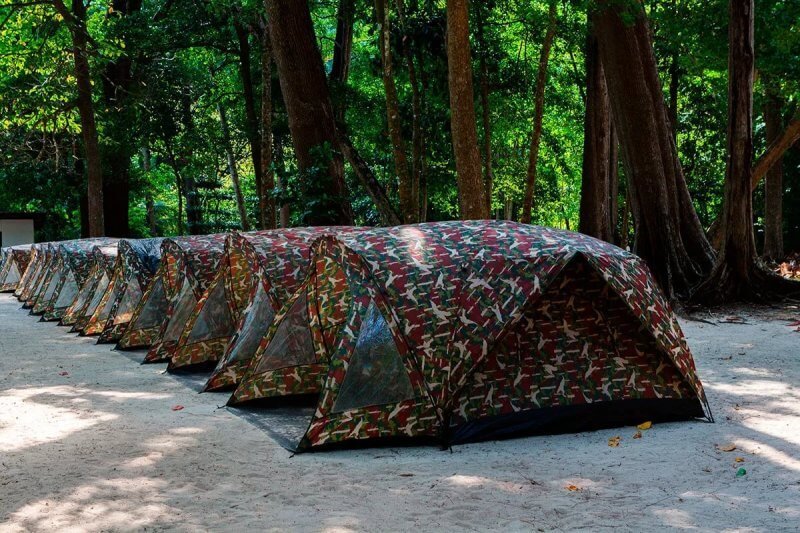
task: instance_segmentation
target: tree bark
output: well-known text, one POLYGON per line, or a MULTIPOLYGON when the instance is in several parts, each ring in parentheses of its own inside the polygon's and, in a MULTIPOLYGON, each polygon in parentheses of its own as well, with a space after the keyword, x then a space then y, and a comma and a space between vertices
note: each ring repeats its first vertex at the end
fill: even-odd
POLYGON ((639 3, 620 3, 609 0, 601 0, 592 13, 592 22, 598 41, 600 59, 604 69, 615 127, 619 140, 629 186, 632 192, 632 201, 637 233, 635 251, 646 260, 663 289, 670 297, 687 294, 713 267, 714 254, 694 209, 679 160, 656 67, 649 28, 643 6, 639 3))
POLYGON ((458 186, 461 219, 486 219, 489 215, 487 210, 478 144, 475 116, 469 31, 468 0, 447 0, 447 41, 448 75, 451 115, 451 130, 458 186))
POLYGON ((800 115, 796 115, 790 122, 780 135, 775 138, 769 145, 765 153, 756 161, 753 172, 751 186, 754 191, 757 187, 759 182, 776 163, 782 160, 785 154, 800 138, 800 115))
POLYGON ((721 222, 722 244, 713 269, 707 280, 700 285, 692 298, 696 301, 713 304, 720 304, 740 300, 761 300, 773 290, 770 285, 778 286, 778 278, 772 279, 770 274, 756 263, 756 250, 753 229, 752 193, 753 151, 753 133, 752 122, 754 66, 754 0, 729 0, 728 110, 727 161, 721 222))
POLYGON ((351 224, 353 218, 345 184, 342 155, 338 152, 335 121, 330 97, 307 1, 288 2, 276 0, 267 0, 268 25, 283 96, 287 108, 289 126, 301 175, 301 187, 309 204, 303 217, 305 223, 315 225, 338 224, 351 224))
POLYGON ((63 19, 68 21, 73 47, 72 51, 77 89, 77 105, 81 122, 81 128, 87 172, 88 226, 90 237, 105 236, 104 220, 103 174, 93 99, 93 94, 87 46, 89 40, 86 25, 86 7, 81 0, 73 0, 71 13, 61 0, 54 0, 54 6, 63 19))
POLYGON ((259 222, 263 221, 264 217, 261 204, 264 188, 264 177, 262 165, 262 147, 259 132, 259 120, 257 112, 254 86, 252 77, 251 50, 249 39, 249 32, 238 20, 234 19, 234 28, 237 35, 240 77, 242 82, 245 112, 245 132, 250 146, 255 178, 255 189, 259 198, 259 222))
POLYGON ((220 118, 220 123, 225 151, 226 153, 229 171, 234 190, 240 221, 242 231, 251 231, 247 217, 247 211, 242 191, 234 152, 233 148, 225 109, 222 104, 218 104, 217 108, 220 118))
POLYGON ((257 190, 259 210, 259 228, 264 229, 272 229, 276 227, 276 203, 272 193, 275 188, 275 176, 273 170, 273 143, 272 120, 273 109, 272 98, 272 48, 266 21, 262 21, 261 36, 261 71, 262 75, 261 114, 261 149, 260 154, 261 158, 260 163, 262 178, 261 188, 257 190))
POLYGON ((535 94, 533 127, 531 137, 528 166, 526 177, 526 186, 523 206, 522 223, 530 223, 536 182, 539 149, 541 140, 545 90, 547 77, 547 71, 550 53, 555 35, 557 24, 557 5, 555 0, 550 0, 547 28, 540 54, 535 94))
POLYGON ((412 196, 412 179, 406 155, 406 148, 402 133, 402 121, 400 115, 397 92, 394 77, 392 60, 390 14, 386 0, 375 0, 375 8, 377 21, 379 28, 379 46, 382 68, 382 80, 384 88, 387 122, 398 183, 398 192, 401 216, 404 223, 413 223, 417 220, 419 208, 414 202, 412 196))
POLYGON ((585 58, 586 80, 586 102, 584 128, 584 141, 579 231, 590 236, 613 243, 615 233, 616 159, 615 141, 612 129, 611 109, 605 77, 599 55, 596 37, 592 33, 590 20, 587 31, 587 40, 585 58))
MULTIPOLYGON (((765 181, 764 203, 764 257, 769 260, 778 261, 784 259, 783 240, 783 219, 782 215, 783 205, 783 161, 777 161, 767 173, 765 181)), ((781 114, 782 102, 776 91, 768 85, 764 109, 764 114, 767 146, 771 145, 780 137, 782 126, 782 118, 781 114)))

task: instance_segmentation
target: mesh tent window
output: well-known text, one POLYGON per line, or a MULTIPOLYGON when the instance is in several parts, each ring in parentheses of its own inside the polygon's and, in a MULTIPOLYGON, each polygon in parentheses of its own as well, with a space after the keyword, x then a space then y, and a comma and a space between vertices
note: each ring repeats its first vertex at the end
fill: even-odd
POLYGON ((387 322, 373 301, 371 302, 361 326, 355 348, 348 365, 344 380, 338 392, 332 412, 342 412, 347 410, 401 402, 414 397, 414 391, 387 322))
POLYGON ((39 303, 40 304, 48 302, 52 299, 56 289, 64 275, 59 271, 52 277, 39 303))
POLYGON ((107 320, 110 314, 113 307, 119 296, 119 285, 115 283, 111 293, 103 308, 98 315, 98 319, 101 321, 107 320))
POLYGON ((256 373, 261 373, 281 368, 314 363, 316 359, 309 323, 309 316, 307 306, 307 295, 304 291, 295 301, 287 314, 283 317, 257 366, 256 373))
POLYGON ((188 343, 195 343, 207 340, 231 336, 234 332, 234 326, 233 319, 226 298, 226 292, 224 284, 221 277, 211 291, 202 308, 188 337, 188 343))
POLYGON ((155 281, 147 301, 139 315, 135 325, 136 329, 148 329, 160 325, 166 315, 168 307, 168 302, 165 292, 162 278, 158 277, 155 281))
POLYGON ((127 282, 125 291, 116 312, 113 322, 115 324, 128 323, 131 318, 136 306, 140 301, 143 295, 141 287, 136 276, 131 276, 131 279, 127 282))
POLYGON ((73 302, 77 296, 78 292, 78 286, 73 273, 69 272, 64 283, 54 306, 55 309, 63 309, 69 307, 73 302))
POLYGON ((188 280, 184 280, 184 282, 180 292, 174 303, 173 314, 164 333, 163 342, 173 342, 178 340, 193 310, 196 303, 196 299, 188 280))
POLYGON ((16 261, 12 260, 11 259, 9 268, 4 281, 5 284, 17 284, 20 280, 20 275, 19 270, 17 266, 16 261))
POLYGON ((274 318, 274 311, 269 298, 261 282, 259 282, 254 299, 240 330, 242 333, 235 343, 227 359, 227 363, 244 362, 252 359, 274 318))
POLYGON ((91 316, 95 311, 100 304, 104 294, 107 290, 110 283, 110 280, 106 273, 104 274, 98 283, 91 301, 89 305, 86 310, 86 315, 91 316))

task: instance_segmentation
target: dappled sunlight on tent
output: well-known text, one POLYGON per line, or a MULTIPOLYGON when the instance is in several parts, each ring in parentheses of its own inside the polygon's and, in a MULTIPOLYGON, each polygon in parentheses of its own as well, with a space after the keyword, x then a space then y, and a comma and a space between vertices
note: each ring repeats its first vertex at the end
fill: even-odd
POLYGON ((5 413, 24 412, 26 416, 3 416, 3 423, 0 427, 0 451, 8 452, 20 450, 41 444, 58 440, 101 423, 116 419, 118 415, 97 410, 93 410, 90 414, 74 412, 64 408, 39 403, 37 399, 43 396, 79 396, 87 392, 70 387, 45 387, 41 388, 7 390, 0 397, 0 411, 5 413))

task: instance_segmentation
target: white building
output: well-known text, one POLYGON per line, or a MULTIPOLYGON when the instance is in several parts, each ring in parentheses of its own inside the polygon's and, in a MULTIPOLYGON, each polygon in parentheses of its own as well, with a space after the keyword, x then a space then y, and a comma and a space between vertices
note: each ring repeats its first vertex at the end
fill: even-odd
POLYGON ((0 247, 12 246, 16 245, 33 243, 35 242, 34 231, 41 223, 42 215, 37 213, 6 213, 0 212, 0 247))

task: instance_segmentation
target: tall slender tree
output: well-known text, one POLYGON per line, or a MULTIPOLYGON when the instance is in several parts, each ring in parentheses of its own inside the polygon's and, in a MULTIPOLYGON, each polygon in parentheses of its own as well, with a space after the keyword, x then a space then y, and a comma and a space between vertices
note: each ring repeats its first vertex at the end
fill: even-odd
MULTIPOLYGON (((778 160, 767 173, 765 181, 764 200, 764 245, 763 256, 770 260, 780 260, 784 258, 783 241, 783 162, 778 160)), ((767 144, 772 144, 779 138, 782 127, 782 102, 774 87, 765 80, 766 90, 766 100, 764 104, 764 116, 767 144)))

